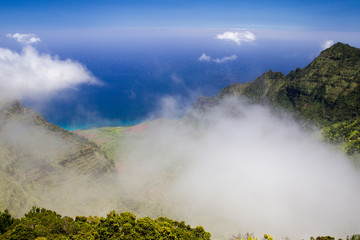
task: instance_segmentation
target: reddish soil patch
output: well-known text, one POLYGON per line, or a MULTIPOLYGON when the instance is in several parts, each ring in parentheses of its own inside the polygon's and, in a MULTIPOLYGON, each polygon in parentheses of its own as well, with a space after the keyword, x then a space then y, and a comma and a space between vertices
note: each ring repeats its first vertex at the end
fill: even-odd
POLYGON ((130 129, 127 130, 127 132, 131 132, 131 133, 144 131, 145 130, 149 127, 148 126, 146 123, 141 123, 143 124, 140 124, 130 128, 130 129))

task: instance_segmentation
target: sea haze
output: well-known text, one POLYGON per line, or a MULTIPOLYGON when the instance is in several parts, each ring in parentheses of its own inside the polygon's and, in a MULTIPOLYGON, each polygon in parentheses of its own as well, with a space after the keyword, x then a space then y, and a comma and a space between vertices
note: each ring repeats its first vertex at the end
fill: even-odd
POLYGON ((209 96, 217 94, 222 88, 232 83, 245 82, 250 81, 268 70, 280 71, 286 74, 297 67, 304 67, 322 51, 320 45, 322 40, 318 38, 312 39, 273 39, 255 32, 256 40, 250 43, 244 42, 239 45, 234 42, 216 39, 216 35, 225 32, 217 29, 203 30, 172 30, 160 29, 146 30, 139 29, 135 30, 114 30, 66 33, 57 32, 41 34, 42 42, 36 46, 39 52, 57 56, 61 59, 71 59, 79 62, 87 67, 92 74, 105 84, 101 85, 81 85, 74 89, 67 90, 42 103, 26 100, 22 101, 24 105, 32 107, 45 116, 48 121, 66 128, 71 129, 109 125, 130 125, 138 123, 150 116, 156 117, 156 111, 160 106, 163 98, 171 96, 177 99, 181 106, 177 106, 183 111, 177 112, 177 118, 201 95, 209 96), (236 54, 236 59, 218 63, 212 60, 231 56, 236 54), (211 57, 210 61, 199 61, 199 57, 204 53, 211 57))

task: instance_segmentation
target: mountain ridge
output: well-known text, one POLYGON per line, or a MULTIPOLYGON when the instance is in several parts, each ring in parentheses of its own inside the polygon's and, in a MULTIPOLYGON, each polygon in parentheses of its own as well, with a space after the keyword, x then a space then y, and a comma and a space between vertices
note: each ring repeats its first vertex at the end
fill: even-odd
MULTIPOLYGON (((259 103, 281 108, 293 112, 296 118, 314 123, 321 127, 330 127, 337 128, 338 123, 357 125, 353 122, 360 117, 360 49, 338 42, 331 47, 322 51, 318 57, 317 57, 303 69, 299 68, 291 71, 286 75, 280 72, 268 71, 250 82, 244 83, 234 83, 222 89, 219 94, 211 97, 200 96, 193 106, 196 112, 206 112, 215 105, 219 104, 225 97, 233 96, 246 99, 249 103, 259 103)), ((348 132, 341 139, 346 139, 354 135, 353 131, 359 131, 355 127, 352 131, 348 132)), ((356 151, 360 152, 360 143, 356 143, 356 151)), ((332 138, 325 132, 325 138, 330 141, 332 138)), ((342 131, 339 129, 332 129, 336 132, 342 131)), ((354 141, 360 142, 356 137, 354 141)))
POLYGON ((301 113, 305 117, 309 116, 318 120, 326 121, 330 123, 350 119, 359 115, 360 89, 360 49, 355 48, 343 43, 336 43, 331 47, 323 51, 308 65, 302 69, 298 68, 290 72, 286 75, 280 72, 268 71, 250 82, 232 84, 222 89, 219 94, 208 98, 201 96, 194 104, 194 108, 198 110, 205 110, 206 106, 218 103, 224 96, 233 96, 246 97, 250 102, 259 103, 268 103, 301 113), (311 108, 310 104, 316 105, 311 108))
MULTIPOLYGON (((1 178, 0 190, 3 194, 0 197, 0 208, 12 210, 16 213, 20 214, 21 210, 24 206, 30 207, 35 204, 44 203, 47 195, 62 184, 66 184, 73 179, 83 178, 91 180, 95 184, 104 174, 113 172, 115 169, 113 160, 108 158, 105 152, 96 144, 90 140, 48 122, 41 115, 29 108, 24 108, 18 100, 13 102, 1 103, 0 112, 0 157, 1 161, 0 172, 0 180, 1 178)), ((51 205, 50 197, 48 202, 51 205)))

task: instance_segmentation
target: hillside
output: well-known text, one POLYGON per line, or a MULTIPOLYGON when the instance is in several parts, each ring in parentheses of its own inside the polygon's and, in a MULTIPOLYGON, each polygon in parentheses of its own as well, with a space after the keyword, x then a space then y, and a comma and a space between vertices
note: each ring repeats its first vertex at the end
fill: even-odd
MULTIPOLYGON (((42 204, 46 205, 54 202, 51 198, 59 197, 67 184, 72 184, 75 189, 79 181, 74 181, 81 176, 85 179, 101 179, 101 176, 114 170, 114 165, 112 160, 108 158, 104 151, 92 141, 47 122, 42 116, 30 109, 22 107, 18 101, 10 103, 3 103, 0 112, 0 157, 1 161, 0 170, 0 192, 2 193, 0 197, 0 209, 8 209, 16 213, 21 213, 25 207, 30 207, 35 204, 42 204)), ((56 201, 61 201, 60 198, 56 201)))
MULTIPOLYGON (((194 105, 195 109, 200 112, 206 111, 226 97, 231 96, 236 96, 247 99, 250 103, 260 103, 282 108, 294 112, 296 116, 304 120, 308 120, 322 127, 331 127, 335 133, 342 130, 338 129, 339 123, 347 125, 353 123, 360 115, 360 49, 341 43, 338 43, 325 50, 308 65, 302 69, 298 68, 285 75, 283 73, 270 71, 265 73, 251 82, 243 84, 232 84, 222 90, 218 95, 211 97, 205 97, 201 96, 194 105)), ((360 152, 359 137, 353 138, 358 135, 359 127, 350 130, 346 136, 342 136, 342 140, 349 143, 346 139, 352 139, 351 146, 347 145, 348 153, 360 152)), ((341 139, 335 139, 328 132, 324 135, 328 141, 338 141, 341 139)))

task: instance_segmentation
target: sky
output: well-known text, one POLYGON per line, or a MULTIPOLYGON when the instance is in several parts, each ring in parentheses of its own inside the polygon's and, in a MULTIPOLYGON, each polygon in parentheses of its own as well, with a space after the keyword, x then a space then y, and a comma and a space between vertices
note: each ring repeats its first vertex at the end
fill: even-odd
POLYGON ((175 27, 192 28, 242 28, 284 30, 337 31, 359 31, 360 14, 359 16, 360 2, 354 0, 336 1, 332 0, 328 1, 272 1, 262 0, 258 1, 242 0, 200 0, 196 1, 184 0, 158 0, 150 1, 146 0, 120 1, 111 0, 99 1, 91 0, 87 1, 71 0, 56 1, 46 0, 3 0, 0 4, 0 21, 3 29, 11 31, 15 28, 19 31, 51 30, 55 28, 59 30, 94 28, 171 28, 175 27))
POLYGON ((322 51, 338 41, 360 48, 360 1, 292 1, 202 0, 196 1, 182 0, 152 1, 144 0, 122 1, 109 0, 99 1, 64 0, 60 1, 36 0, 1 0, 0 5, 0 43, 2 67, 0 67, 0 87, 4 96, 12 96, 42 114, 51 122, 62 126, 77 125, 86 122, 125 120, 130 122, 145 118, 161 105, 161 99, 170 95, 179 99, 188 107, 201 95, 209 96, 217 94, 222 88, 232 83, 251 81, 267 70, 280 71, 286 74, 293 69, 306 66, 322 51), (67 75, 62 74, 66 68, 67 75))

